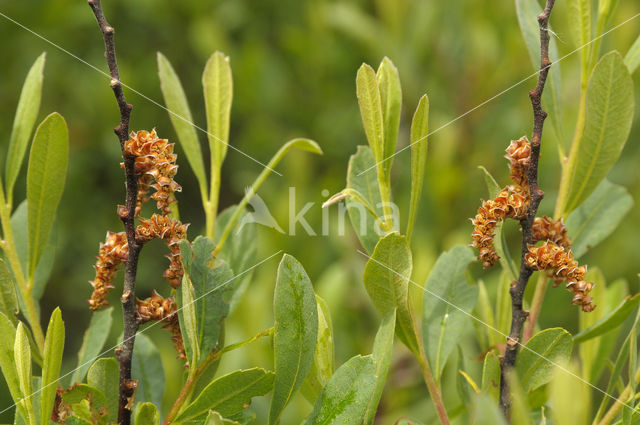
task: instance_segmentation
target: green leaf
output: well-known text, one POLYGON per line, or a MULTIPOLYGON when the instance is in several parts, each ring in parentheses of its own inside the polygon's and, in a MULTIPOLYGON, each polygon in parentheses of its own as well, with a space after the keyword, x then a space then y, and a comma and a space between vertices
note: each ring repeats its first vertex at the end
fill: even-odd
POLYGON ((534 335, 525 345, 521 350, 516 365, 516 369, 521 380, 523 388, 526 392, 530 392, 543 385, 551 380, 554 366, 551 362, 558 363, 568 360, 571 354, 573 343, 570 334, 565 330, 561 328, 548 328, 534 335))
POLYGON ((407 229, 407 237, 410 242, 412 233, 422 191, 427 154, 428 138, 429 97, 425 94, 420 99, 412 120, 410 136, 411 156, 411 192, 409 214, 407 229))
POLYGON ((475 421, 473 423, 476 425, 505 425, 507 424, 496 402, 489 397, 489 395, 480 393, 476 395, 474 401, 474 417, 475 421))
MULTIPOLYGON (((233 312, 240 301, 253 275, 253 270, 249 270, 256 262, 256 256, 258 243, 257 224, 249 221, 244 221, 247 214, 246 208, 241 213, 233 228, 233 236, 223 247, 221 251, 221 255, 228 263, 235 276, 243 272, 243 274, 228 284, 231 294, 229 314, 233 312)), ((216 228, 224 229, 228 223, 236 207, 232 206, 222 211, 217 217, 216 228)), ((214 238, 214 242, 218 242, 221 234, 217 232, 214 238)))
POLYGON ((574 343, 580 343, 601 335, 621 325, 635 310, 640 302, 640 293, 633 296, 627 296, 616 308, 590 327, 575 335, 573 338, 574 343))
POLYGON ((634 111, 633 82, 619 52, 611 52, 603 57, 593 70, 586 89, 586 112, 585 125, 582 136, 572 150, 567 172, 569 173, 565 213, 569 213, 579 206, 596 188, 604 178, 618 158, 630 132, 634 111))
POLYGON ((144 402, 139 405, 136 410, 134 424, 137 425, 159 425, 160 421, 159 413, 157 407, 152 403, 148 402, 144 402))
POLYGON ((71 382, 76 383, 82 382, 91 363, 100 353, 109 335, 113 319, 112 320, 113 307, 109 307, 93 313, 91 320, 87 329, 84 334, 82 344, 78 353, 78 364, 72 375, 71 382))
POLYGON ((477 330, 476 334, 480 343, 480 348, 484 350, 501 342, 501 337, 495 330, 495 320, 490 298, 483 280, 477 280, 478 290, 478 298, 475 311, 483 323, 484 324, 474 321, 477 330))
POLYGON ((314 359, 306 379, 301 388, 301 392, 312 405, 334 372, 334 347, 333 330, 329 308, 326 303, 320 296, 316 295, 316 299, 318 312, 318 331, 314 359))
MULTIPOLYGON (((23 397, 17 372, 14 351, 14 343, 16 334, 16 330, 13 324, 4 313, 0 313, 0 335, 3 335, 0 339, 0 366, 4 378, 12 398, 16 403, 23 397)), ((18 410, 24 415, 25 413, 22 404, 18 404, 18 410)))
MULTIPOLYGON (((100 389, 84 384, 76 384, 71 387, 60 394, 63 405, 61 411, 69 407, 76 414, 80 413, 79 410, 83 410, 87 416, 91 421, 91 416, 96 415, 106 414, 103 419, 106 421, 112 418, 114 422, 117 418, 117 411, 110 415, 108 411, 107 399, 105 395, 100 389), (83 408, 78 409, 79 405, 83 408)), ((67 420, 67 424, 71 423, 67 420)))
POLYGON ((628 69, 630 74, 632 74, 637 70, 640 65, 640 34, 627 53, 624 59, 625 64, 628 69))
MULTIPOLYGON (((583 331, 601 319, 609 310, 606 301, 606 294, 607 290, 605 277, 597 267, 590 267, 584 279, 585 281, 595 283, 590 294, 593 298, 598 301, 598 309, 587 314, 583 312, 579 313, 579 331, 583 331)), ((594 338, 589 341, 584 342, 578 347, 578 351, 581 363, 582 378, 589 380, 593 370, 593 365, 600 359, 596 359, 602 338, 594 338)))
POLYGON ((197 328, 197 337, 199 349, 199 361, 205 359, 210 352, 218 346, 224 319, 228 316, 231 288, 227 285, 233 281, 233 273, 225 261, 217 259, 213 267, 209 267, 215 245, 211 239, 204 237, 199 237, 194 240, 192 247, 185 241, 181 244, 182 255, 186 273, 193 286, 193 294, 195 309, 195 316, 197 328))
POLYGON ((175 421, 177 423, 190 421, 205 417, 210 410, 215 410, 223 416, 229 416, 242 411, 250 404, 251 398, 264 395, 273 388, 274 373, 257 367, 246 370, 238 370, 218 378, 205 387, 198 397, 179 414, 175 421))
POLYGON ((118 417, 119 383, 119 367, 116 358, 102 358, 95 361, 88 371, 87 378, 88 385, 97 388, 105 394, 106 398, 107 406, 110 417, 114 420, 118 417))
POLYGON ((16 331, 13 349, 13 355, 15 363, 15 369, 17 373, 17 378, 19 385, 20 395, 20 399, 15 400, 25 414, 26 423, 31 424, 36 422, 36 418, 33 403, 34 400, 30 397, 33 393, 32 388, 32 375, 31 352, 29 341, 27 334, 26 326, 21 322, 19 322, 16 331))
POLYGON ((482 392, 486 393, 492 396, 493 400, 497 402, 499 400, 501 372, 500 371, 500 361, 497 356, 493 351, 489 351, 485 356, 483 365, 482 376, 482 382, 481 386, 482 392))
POLYGON ((408 297, 408 286, 412 268, 412 256, 406 238, 396 233, 391 233, 380 240, 376 246, 373 254, 369 259, 365 267, 363 279, 367 291, 377 310, 383 317, 390 313, 393 309, 397 309, 396 330, 397 335, 412 352, 417 354, 420 350, 417 342, 413 317, 408 297))
POLYGON ((577 47, 580 47, 582 78, 583 82, 586 80, 592 39, 592 11, 591 0, 569 0, 568 4, 569 26, 573 37, 576 42, 577 47))
POLYGON ((591 248, 597 245, 614 231, 633 206, 633 199, 626 188, 612 183, 605 179, 600 183, 595 191, 577 208, 573 210, 567 219, 566 226, 568 233, 572 240, 572 251, 575 258, 579 258, 591 248))
MULTIPOLYGON (((543 102, 549 114, 549 118, 556 137, 560 142, 564 139, 562 126, 561 107, 560 101, 561 97, 561 74, 558 61, 558 53, 554 37, 550 37, 549 54, 550 59, 554 64, 551 69, 548 77, 543 95, 543 102)), ((519 24, 533 67, 537 72, 540 68, 540 32, 537 17, 542 11, 539 3, 535 0, 516 0, 516 10, 519 24)))
POLYGON ((396 310, 392 309, 383 319, 375 338, 372 356, 376 366, 375 374, 376 378, 376 384, 375 389, 368 403, 364 416, 363 423, 366 425, 370 425, 374 422, 378 405, 382 395, 390 365, 394 339, 394 332, 396 320, 396 310))
POLYGON ((181 146, 194 173, 198 181, 203 199, 207 199, 208 187, 203 158, 200 145, 187 99, 180 81, 170 62, 162 53, 157 52, 158 71, 161 88, 166 106, 169 111, 169 116, 178 137, 181 146))
POLYGON ((58 386, 57 382, 59 377, 64 347, 65 337, 65 331, 64 324, 59 307, 52 312, 46 334, 44 349, 42 375, 42 385, 40 395, 40 424, 47 424, 52 414, 55 399, 58 386))
POLYGON ((30 69, 23 85, 14 120, 7 153, 5 169, 6 187, 6 194, 9 206, 12 204, 12 198, 13 188, 21 168, 30 137, 34 127, 40 106, 45 58, 45 53, 42 53, 36 60, 30 69))
MULTIPOLYGON (((398 135, 402 103, 402 93, 398 70, 389 58, 385 57, 382 61, 376 73, 382 110, 383 124, 383 152, 384 158, 389 158, 394 154, 398 135)), ((392 162, 391 158, 382 164, 386 180, 390 173, 392 162)))
POLYGON ((504 271, 500 274, 500 278, 498 284, 498 288, 496 304, 496 326, 502 335, 508 335, 510 331, 512 312, 512 307, 510 294, 509 291, 512 280, 504 271))
POLYGON ((275 375, 274 390, 269 413, 269 424, 276 424, 290 399, 303 382, 314 360, 318 328, 318 315, 316 302, 312 285, 310 280, 301 264, 292 256, 285 254, 278 268, 274 298, 274 314, 275 318, 274 335, 274 353, 275 375))
POLYGON ((205 420, 204 425, 239 425, 239 422, 232 420, 223 418, 218 412, 210 411, 205 420))
POLYGON ((136 400, 144 402, 150 402, 162 410, 162 402, 165 386, 165 379, 161 356, 157 348, 151 339, 142 333, 138 333, 136 336, 132 361, 132 378, 138 381, 136 400))
MULTIPOLYGON (((180 295, 177 300, 181 333, 184 337, 183 340, 187 357, 189 364, 195 366, 199 364, 200 358, 199 356, 200 352, 197 323, 196 318, 196 307, 193 294, 193 286, 188 274, 184 273, 182 281, 180 295)), ((188 243, 182 242, 181 249, 182 252, 188 252, 188 243)))
POLYGON ((308 425, 326 425, 330 424, 353 425, 359 425, 362 421, 370 400, 376 388, 376 364, 371 355, 363 356, 357 356, 352 358, 341 366, 334 374, 323 390, 316 402, 313 411, 303 424, 308 425))
POLYGON ((590 399, 590 389, 585 383, 575 377, 578 373, 577 368, 565 362, 561 363, 562 368, 551 366, 550 371, 552 374, 549 387, 549 395, 555 407, 552 412, 553 423, 557 425, 584 425, 588 423, 589 409, 585 409, 585 401, 590 399))
MULTIPOLYGON (((58 230, 54 222, 49 238, 35 271, 33 278, 33 284, 32 297, 36 300, 40 299, 52 272, 55 258, 58 230)), ((11 216, 11 226, 13 233, 15 246, 23 271, 27 272, 29 234, 28 229, 28 210, 27 199, 20 203, 11 216)))
MULTIPOLYGON (((379 217, 384 216, 381 206, 382 202, 377 180, 376 173, 362 172, 375 166, 376 161, 370 148, 366 146, 358 146, 355 154, 350 157, 347 174, 347 188, 355 190, 363 196, 379 217)), ((346 204, 352 226, 366 251, 371 254, 382 234, 381 229, 371 217, 365 207, 359 203, 347 198, 346 204)))
POLYGON ((365 132, 376 162, 379 162, 384 159, 384 129, 382 107, 378 80, 372 67, 364 63, 358 70, 356 80, 356 91, 362 120, 365 132))
POLYGON ((452 351, 458 342, 461 334, 469 321, 469 316, 475 305, 478 292, 478 287, 468 285, 465 276, 466 268, 475 258, 471 249, 465 246, 456 246, 439 256, 426 282, 423 300, 423 338, 427 356, 437 382, 439 380, 447 360, 452 351))
POLYGON ((229 127, 233 88, 231 68, 229 64, 229 58, 222 53, 217 51, 208 60, 202 76, 202 81, 204 92, 205 103, 209 144, 213 159, 216 164, 222 164, 226 154, 229 137, 229 127))
POLYGON ((0 313, 3 313, 14 325, 17 324, 17 319, 16 314, 19 310, 18 304, 18 300, 12 275, 7 265, 4 260, 0 259, 0 313))
POLYGON ((56 211, 62 195, 67 171, 68 157, 68 133, 65 120, 57 113, 51 113, 40 125, 36 131, 30 154, 27 178, 27 188, 29 243, 28 275, 32 278, 49 238, 56 211))

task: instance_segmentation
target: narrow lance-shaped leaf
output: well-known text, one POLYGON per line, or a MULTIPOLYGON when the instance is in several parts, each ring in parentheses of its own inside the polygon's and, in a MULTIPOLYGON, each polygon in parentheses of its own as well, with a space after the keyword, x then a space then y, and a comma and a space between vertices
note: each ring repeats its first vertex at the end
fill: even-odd
POLYGON ((209 58, 202 76, 202 81, 204 92, 205 104, 207 119, 207 125, 209 144, 212 154, 212 158, 218 166, 223 162, 226 154, 229 136, 229 129, 230 115, 233 91, 231 68, 229 64, 229 58, 220 52, 216 52, 209 58))
POLYGON ((341 366, 335 373, 325 387, 315 404, 312 412, 302 425, 338 424, 345 425, 360 425, 370 400, 375 390, 376 384, 375 370, 376 366, 372 356, 355 356, 341 366))
POLYGON ((6 185, 6 194, 9 205, 12 205, 12 198, 13 188, 20 170, 28 144, 38 113, 40 106, 43 77, 43 70, 45 62, 45 53, 42 53, 36 60, 29 71, 22 89, 15 116, 7 154, 5 169, 6 185))
POLYGON ((564 213, 569 213, 577 207, 592 193, 607 174, 619 156, 630 132, 634 111, 633 82, 619 53, 611 52, 603 57, 594 69, 588 83, 586 93, 586 120, 582 136, 572 149, 567 170, 568 178, 566 185, 566 205, 564 213))
POLYGON ((88 371, 87 378, 87 384, 100 390, 104 393, 106 397, 109 416, 114 420, 118 417, 119 381, 119 367, 116 358, 102 358, 95 361, 88 371))
POLYGON ((365 267, 363 278, 366 290, 378 311, 383 317, 396 308, 396 334, 412 352, 419 353, 419 347, 417 342, 413 317, 408 297, 408 286, 412 268, 412 256, 406 238, 396 233, 391 233, 380 240, 365 267))
POLYGON ((278 268, 274 299, 274 314, 275 318, 274 335, 274 354, 275 374, 274 390, 269 413, 269 424, 276 424, 289 400, 303 382, 312 364, 316 345, 318 326, 317 306, 311 282, 303 267, 294 257, 285 254, 278 268))
POLYGON ((407 229, 407 238, 410 242, 412 234, 423 186, 425 168, 427 153, 428 120, 429 112, 429 97, 425 94, 420 99, 412 120, 410 141, 411 151, 411 192, 409 214, 407 229))
MULTIPOLYGON (((23 398, 20 382, 16 368, 16 364, 14 352, 14 344, 16 333, 15 327, 5 314, 0 313, 0 335, 3 335, 0 339, 0 368, 12 398, 16 402, 23 398)), ((17 406, 19 413, 26 417, 26 412, 22 403, 18 403, 17 406)))
POLYGON ((161 88, 166 106, 169 111, 169 117, 177 134, 181 146, 198 181, 203 198, 205 201, 208 191, 208 187, 201 148, 193 121, 192 115, 182 86, 180 81, 169 60, 159 51, 157 55, 158 67, 161 88))
POLYGON ((560 425, 586 425, 589 421, 589 410, 584 408, 584 404, 577 402, 579 400, 589 400, 590 396, 590 390, 587 384, 575 377, 578 373, 577 368, 565 361, 559 364, 562 367, 555 366, 551 366, 551 376, 549 389, 548 393, 556 408, 552 409, 551 414, 555 424, 560 425))
POLYGON ((640 65, 640 35, 639 35, 627 53, 624 60, 625 64, 628 69, 630 74, 632 74, 637 70, 640 65))
POLYGON ((376 162, 380 162, 384 157, 384 129, 382 107, 378 82, 375 72, 368 64, 362 64, 357 73, 356 82, 356 88, 359 106, 363 124, 368 141, 376 162))
POLYGON ((376 381, 375 390, 372 395, 367 406, 362 424, 369 425, 374 423, 377 409, 385 384, 391 360, 391 356, 393 349, 395 322, 396 324, 396 310, 394 309, 384 317, 375 338, 372 356, 376 366, 376 381))
POLYGON ((36 132, 30 154, 27 179, 28 222, 29 236, 28 249, 29 253, 28 268, 28 275, 32 278, 49 238, 56 211, 61 198, 64 187, 67 170, 68 158, 68 133, 66 123, 62 116, 57 113, 52 113, 41 123, 36 132))
POLYGON ((85 375, 91 364, 90 362, 98 356, 103 348, 110 331, 112 322, 113 307, 109 307, 93 313, 91 320, 87 329, 84 334, 82 344, 78 353, 78 364, 73 373, 71 383, 79 383, 84 379, 85 375))
POLYGON ((382 61, 376 73, 377 78, 382 109, 383 123, 383 154, 384 158, 390 158, 382 164, 386 180, 389 176, 392 164, 392 155, 394 154, 398 135, 402 103, 402 93, 398 70, 389 58, 385 57, 382 61))
POLYGON ((469 321, 469 315, 474 308, 478 292, 477 287, 468 285, 465 276, 466 268, 475 259, 472 250, 465 246, 457 246, 439 256, 426 282, 423 298, 423 336, 426 354, 433 371, 435 379, 439 380, 447 360, 469 321))
POLYGON ((329 309, 325 301, 316 294, 316 299, 318 311, 318 329, 316 347, 314 356, 314 360, 301 389, 302 393, 309 402, 313 404, 320 393, 334 372, 334 350, 333 329, 329 309))
POLYGON ((26 327, 22 322, 19 322, 15 335, 14 348, 14 354, 15 366, 21 394, 21 400, 16 400, 26 414, 27 423, 35 423, 35 414, 31 397, 32 393, 32 376, 31 353, 26 327))
POLYGON ((633 198, 624 187, 611 183, 605 179, 600 184, 596 190, 577 208, 571 212, 566 221, 566 226, 568 233, 572 240, 572 250, 574 257, 578 258, 602 241, 614 231, 633 206, 633 198))
POLYGON ((40 395, 40 424, 47 424, 51 416, 58 386, 57 382, 59 377, 65 340, 65 331, 60 309, 56 308, 51 315, 45 339, 42 375, 42 385, 40 395))
POLYGON ((4 260, 0 259, 0 313, 3 313, 13 324, 17 324, 16 314, 18 311, 18 301, 13 278, 9 269, 4 260))
POLYGON ((526 392, 530 392, 550 381, 553 373, 554 366, 550 361, 556 363, 560 363, 568 360, 571 354, 573 343, 570 334, 565 330, 561 328, 548 328, 534 335, 525 345, 521 350, 516 365, 516 369, 520 378, 523 388, 526 392))
POLYGON ((580 47, 581 63, 582 81, 586 81, 590 52, 592 37, 592 11, 591 0, 569 0, 568 4, 570 21, 570 28, 572 35, 576 42, 577 47, 580 47))
POLYGON ((487 393, 497 402, 499 400, 500 386, 500 362, 497 356, 494 352, 490 351, 485 356, 483 365, 482 376, 482 392, 487 393))
POLYGON ((230 416, 240 412, 250 404, 252 397, 261 396, 269 392, 273 388, 274 373, 260 368, 255 368, 246 370, 238 370, 218 378, 205 387, 195 400, 182 411, 174 422, 179 423, 204 419, 210 410, 218 411, 222 416, 230 416))
MULTIPOLYGON (((200 360, 199 355, 200 351, 195 310, 196 308, 194 301, 192 285, 191 281, 187 273, 185 273, 182 280, 180 291, 180 297, 178 297, 179 313, 179 318, 180 326, 186 353, 189 364, 196 367, 200 360)), ((190 249, 186 241, 181 244, 181 250, 183 254, 183 261, 185 261, 185 253, 190 253, 190 249)))
POLYGON ((601 335, 615 328, 623 323, 635 310, 640 302, 640 293, 633 296, 627 296, 614 310, 610 312, 600 320, 588 328, 577 334, 573 338, 574 343, 580 343, 601 335))
MULTIPOLYGON (((358 146, 355 154, 350 157, 347 173, 347 188, 355 190, 366 200, 368 205, 373 208, 378 218, 384 215, 380 206, 382 201, 378 185, 376 173, 370 172, 363 172, 375 166, 375 158, 370 148, 366 146, 358 146)), ((380 227, 376 225, 376 221, 371 217, 367 207, 347 197, 345 202, 353 228, 365 249, 369 254, 373 253, 375 247, 381 236, 380 227)))
POLYGON ((160 354, 153 341, 146 334, 138 333, 136 336, 134 350, 132 360, 132 379, 137 380, 138 384, 136 395, 136 401, 147 402, 151 402, 156 406, 161 409, 165 386, 165 378, 164 371, 160 354))

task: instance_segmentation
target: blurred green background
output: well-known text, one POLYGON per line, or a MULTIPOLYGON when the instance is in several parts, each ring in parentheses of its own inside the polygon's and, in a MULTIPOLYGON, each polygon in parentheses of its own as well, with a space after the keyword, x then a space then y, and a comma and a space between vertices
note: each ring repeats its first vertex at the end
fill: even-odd
MULTIPOLYGON (((430 137, 424 191, 413 241, 415 269, 413 281, 423 284, 439 252, 459 243, 470 243, 471 218, 487 192, 477 165, 488 168, 502 185, 509 176, 503 153, 510 140, 531 133, 532 115, 527 92, 536 84, 533 78, 447 126, 450 121, 534 72, 520 32, 513 2, 376 0, 372 1, 229 0, 223 1, 103 0, 104 13, 116 31, 116 44, 122 81, 162 105, 155 53, 160 50, 173 64, 184 85, 197 125, 205 126, 200 76, 208 56, 218 49, 231 57, 234 87, 230 144, 265 163, 284 141, 301 135, 316 140, 326 153, 321 157, 295 151, 277 168, 284 176, 272 176, 259 192, 282 227, 288 228, 289 186, 296 186, 296 207, 315 202, 306 217, 318 236, 310 236, 298 225, 295 237, 264 228, 259 229, 258 258, 262 259, 279 250, 295 255, 303 264, 320 294, 328 301, 336 331, 337 365, 355 354, 369 352, 379 320, 360 282, 365 258, 357 252, 360 244, 348 225, 344 236, 337 233, 337 208, 330 209, 330 235, 322 236, 322 201, 344 187, 348 160, 358 144, 366 144, 355 95, 355 72, 363 61, 375 67, 387 55, 399 69, 404 97, 399 149, 407 145, 410 120, 420 95, 428 93, 431 103, 430 129, 443 128, 430 137)), ((54 306, 61 306, 67 329, 66 368, 71 369, 91 314, 86 303, 91 291, 94 258, 107 230, 121 230, 115 206, 125 201, 120 150, 112 128, 118 121, 117 109, 106 77, 0 16, 0 164, 3 160, 21 86, 32 62, 43 51, 47 51, 41 118, 58 110, 68 122, 71 143, 69 173, 57 223, 59 235, 55 269, 43 299, 43 317, 47 319, 54 306)), ((89 7, 81 0, 0 0, 0 11, 101 70, 106 70, 101 36, 89 7)), ((432 413, 418 368, 402 346, 397 348, 387 390, 381 404, 381 423, 392 423, 404 414, 429 422, 432 413)), ((625 277, 634 291, 637 287, 640 211, 635 207, 615 233, 581 260, 601 268, 609 281, 625 277)), ((259 267, 241 305, 228 322, 228 343, 242 340, 272 325, 272 294, 277 264, 275 259, 259 267)), ((221 209, 238 201, 262 167, 229 149, 223 172, 221 209)), ((178 146, 182 193, 178 195, 182 219, 190 224, 190 239, 203 232, 204 219, 196 181, 178 146)), ((638 171, 640 126, 637 117, 628 142, 609 179, 627 187, 636 201, 640 199, 638 171)), ((131 130, 156 128, 160 136, 176 140, 166 111, 126 89, 127 100, 133 105, 131 130)), ((138 296, 148 296, 153 287, 167 295, 169 289, 160 272, 166 265, 164 246, 159 243, 144 248, 139 269, 138 296)), ((541 187, 546 193, 541 212, 552 213, 559 179, 558 142, 547 129, 542 150, 541 187)), ((572 332, 576 327, 578 310, 570 305, 570 294, 562 289, 550 289, 541 316, 541 326, 561 325, 572 332)), ((571 136, 578 102, 578 54, 562 61, 564 128, 571 136)), ((270 344, 265 338, 222 359, 221 371, 257 365, 271 367, 270 344)), ((166 331, 154 329, 149 333, 162 350, 167 382, 165 411, 177 394, 181 372, 166 331)), ((394 158, 393 193, 405 216, 408 210, 410 157, 408 149, 394 158)), ((619 49, 624 55, 639 32, 640 18, 605 36, 601 51, 619 49)), ((552 20, 561 56, 577 47, 568 32, 566 2, 558 1, 552 20)), ((312 407, 298 395, 283 417, 283 423, 297 423, 312 407)), ((617 25, 640 11, 637 1, 621 0, 609 26, 617 25)), ((494 285, 495 274, 475 265, 471 272, 494 285)), ((266 417, 267 400, 254 400, 259 422, 266 417)), ((471 341, 464 363, 480 365, 471 341)), ((517 250, 519 233, 516 226, 509 226, 511 245, 517 250)), ((23 176, 16 187, 16 204, 25 197, 23 176)), ((11 403, 5 388, 0 397, 0 410, 11 403)), ((112 346, 121 328, 117 317, 110 342, 112 346)), ((640 104, 640 79, 636 72, 636 104, 640 104)), ((420 305, 421 290, 413 288, 415 305, 420 305)), ((11 422, 12 416, 0 415, 0 422, 11 422)), ((111 301, 117 307, 117 289, 111 301)))

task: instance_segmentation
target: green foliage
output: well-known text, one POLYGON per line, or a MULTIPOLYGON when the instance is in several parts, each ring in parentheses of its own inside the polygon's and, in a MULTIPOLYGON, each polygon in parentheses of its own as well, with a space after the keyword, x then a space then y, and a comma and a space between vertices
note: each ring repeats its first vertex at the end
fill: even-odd
POLYGON ((139 405, 136 410, 135 414, 134 425, 159 425, 160 421, 159 413, 157 407, 152 403, 148 402, 144 402, 139 405))
POLYGON ((568 360, 571 354, 573 343, 570 335, 566 330, 559 328, 548 328, 534 335, 524 346, 521 350, 516 365, 516 369, 520 378, 524 391, 530 392, 545 384, 551 380, 553 372, 554 365, 568 360))
POLYGON ((46 335, 44 349, 40 398, 40 424, 46 424, 51 416, 56 395, 57 383, 59 377, 63 353, 65 337, 65 331, 60 309, 56 308, 52 314, 49 323, 46 335))
POLYGON ((112 420, 117 418, 119 394, 119 378, 120 374, 117 360, 114 358, 102 358, 95 361, 89 369, 87 375, 87 384, 101 391, 105 396, 107 410, 112 420))
POLYGON ((227 149, 229 134, 229 126, 233 88, 232 83, 231 69, 229 63, 229 58, 220 52, 215 52, 209 59, 205 67, 202 78, 207 118, 207 127, 210 151, 212 152, 212 161, 219 166, 223 162, 227 149))
POLYGON ((439 380, 447 360, 458 342, 476 302, 478 291, 477 287, 468 285, 465 276, 466 268, 475 258, 470 248, 461 246, 456 246, 439 257, 430 274, 425 285, 425 292, 423 298, 423 315, 422 322, 424 343, 428 359, 434 370, 435 378, 439 380))
POLYGON ((261 368, 254 368, 246 370, 239 370, 223 376, 210 383, 192 403, 188 405, 175 420, 179 422, 186 422, 204 418, 210 410, 218 411, 222 416, 230 416, 240 412, 247 407, 253 397, 264 395, 273 389, 274 374, 261 368))
POLYGON ((428 135, 429 99, 425 93, 420 99, 412 120, 410 136, 411 156, 411 191, 408 223, 407 228, 407 237, 410 241, 422 191, 426 163, 428 135))
POLYGON ((616 328, 626 320, 636 309, 640 301, 640 293, 633 296, 626 296, 623 300, 614 310, 610 312, 604 317, 593 325, 577 334, 573 337, 574 343, 580 343, 601 335, 606 333, 616 328))
POLYGON ((282 412, 290 400, 292 396, 302 384, 313 363, 318 331, 318 310, 311 282, 301 264, 293 257, 285 254, 278 268, 274 298, 274 315, 275 319, 274 346, 274 354, 275 374, 274 389, 269 412, 269 424, 278 423, 282 412))
MULTIPOLYGON (((395 149, 398 136, 402 103, 402 93, 398 70, 389 58, 385 57, 382 61, 376 73, 381 104, 382 108, 383 126, 383 145, 382 154, 385 159, 390 157, 395 153, 395 149)), ((383 167, 385 179, 388 179, 391 171, 392 159, 384 161, 383 167)))
POLYGON ((92 360, 98 356, 103 348, 109 333, 113 319, 112 320, 113 307, 110 307, 92 314, 91 320, 84 334, 82 344, 78 352, 78 361, 77 366, 72 375, 71 382, 82 382, 91 364, 92 360))
POLYGON ((317 338, 313 362, 301 389, 302 393, 309 402, 313 403, 320 393, 334 372, 335 355, 333 329, 330 313, 327 303, 320 297, 316 295, 318 322, 317 338))
POLYGON ((549 392, 550 398, 562 408, 553 409, 552 416, 555 424, 560 425, 583 425, 588 423, 588 410, 584 408, 586 403, 589 399, 589 394, 588 387, 585 383, 578 380, 572 375, 577 373, 576 367, 565 362, 561 362, 562 367, 556 367, 551 370, 553 377, 549 386, 549 392))
POLYGON ((18 311, 18 301, 13 280, 13 278, 9 269, 4 261, 0 259, 0 312, 15 325, 17 323, 17 319, 15 315, 18 311))
POLYGON ((165 386, 165 379, 161 356, 154 342, 147 336, 139 333, 136 337, 132 361, 132 378, 137 381, 136 401, 151 402, 161 410, 165 386))

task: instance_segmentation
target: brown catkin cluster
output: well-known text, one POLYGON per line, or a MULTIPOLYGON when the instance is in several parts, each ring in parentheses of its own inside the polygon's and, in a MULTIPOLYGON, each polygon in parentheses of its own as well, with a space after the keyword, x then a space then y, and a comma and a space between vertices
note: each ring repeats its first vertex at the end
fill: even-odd
POLYGON ((154 239, 163 239, 171 251, 167 256, 170 261, 169 268, 164 271, 163 275, 169 282, 174 289, 180 286, 183 274, 180 249, 180 241, 186 239, 188 224, 183 224, 179 221, 172 218, 157 214, 153 214, 151 218, 147 219, 142 219, 136 229, 136 238, 142 243, 150 241, 154 239))
POLYGON ((118 266, 127 260, 129 250, 126 235, 124 232, 117 233, 107 232, 106 238, 105 242, 100 244, 99 253, 96 264, 94 266, 96 273, 95 279, 89 283, 93 286, 93 292, 88 302, 91 309, 96 310, 109 304, 106 300, 110 289, 114 288, 112 281, 117 271, 118 266))
POLYGON ((541 217, 536 217, 532 226, 532 232, 533 236, 536 241, 550 241, 568 250, 571 250, 571 240, 567 233, 567 231, 562 220, 555 220, 545 216, 541 217))
POLYGON ((528 247, 529 252, 525 256, 525 263, 529 268, 537 270, 552 270, 553 278, 560 278, 567 282, 566 288, 574 293, 572 303, 580 306, 584 312, 591 312, 595 307, 592 303, 593 299, 588 295, 594 284, 590 282, 585 282, 586 269, 585 265, 580 266, 577 261, 573 258, 573 254, 554 242, 548 240, 539 247, 533 246, 528 247))
MULTIPOLYGON (((177 155, 173 153, 173 144, 169 143, 167 139, 159 139, 154 128, 151 132, 143 130, 131 133, 130 138, 125 144, 125 154, 135 156, 135 167, 138 178, 138 191, 135 217, 139 216, 143 204, 149 199, 148 191, 151 186, 157 191, 151 196, 157 203, 157 208, 165 215, 170 214, 170 204, 176 201, 174 193, 181 191, 181 186, 174 180, 178 167, 175 163, 177 155)), ((120 165, 124 168, 124 162, 120 165)))
POLYGON ((493 245, 496 229, 499 222, 507 218, 518 219, 524 218, 528 208, 530 197, 526 170, 529 164, 530 144, 525 136, 520 139, 512 142, 506 150, 507 154, 505 157, 510 160, 511 178, 514 184, 507 186, 499 192, 495 199, 483 202, 475 217, 471 220, 474 226, 472 246, 479 250, 478 260, 482 262, 484 267, 488 268, 497 262, 499 258, 493 245))
POLYGON ((143 300, 137 299, 137 318, 140 323, 152 321, 158 321, 165 322, 164 328, 171 332, 174 345, 180 359, 186 360, 186 356, 184 344, 181 333, 177 311, 177 305, 173 297, 165 298, 161 296, 154 290, 151 297, 143 300))

